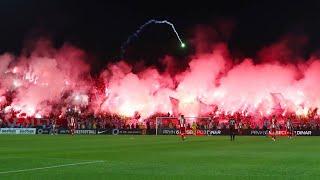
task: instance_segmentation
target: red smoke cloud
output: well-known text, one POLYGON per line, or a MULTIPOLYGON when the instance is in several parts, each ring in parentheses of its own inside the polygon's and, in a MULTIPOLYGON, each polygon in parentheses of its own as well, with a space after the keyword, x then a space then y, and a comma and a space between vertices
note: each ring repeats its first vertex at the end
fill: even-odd
POLYGON ((286 45, 287 41, 281 41, 261 50, 260 55, 261 63, 257 64, 251 58, 243 59, 239 64, 234 64, 225 44, 213 45, 209 53, 200 52, 190 57, 188 67, 184 71, 172 75, 174 65, 179 64, 171 57, 167 56, 164 60, 168 66, 166 71, 161 73, 153 67, 147 68, 137 73, 133 73, 130 65, 123 61, 107 65, 105 70, 101 72, 100 78, 95 80, 90 75, 90 66, 85 63, 83 51, 69 45, 65 45, 57 50, 44 43, 39 43, 30 55, 21 55, 17 57, 10 54, 4 54, 0 56, 0 108, 6 112, 14 111, 29 116, 47 116, 51 114, 63 114, 68 107, 74 107, 85 110, 85 113, 115 113, 131 117, 139 113, 143 119, 157 113, 178 112, 190 116, 197 116, 209 113, 217 113, 231 114, 238 112, 259 116, 263 116, 278 113, 286 114, 293 113, 306 115, 308 111, 320 107, 320 60, 315 57, 305 60, 293 56, 290 47, 286 45), (295 61, 290 61, 292 57, 295 61))

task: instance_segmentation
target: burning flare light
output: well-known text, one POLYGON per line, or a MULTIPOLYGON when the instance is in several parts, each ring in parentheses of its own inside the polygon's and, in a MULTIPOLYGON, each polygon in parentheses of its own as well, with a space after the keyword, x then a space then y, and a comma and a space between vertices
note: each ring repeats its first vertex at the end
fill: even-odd
MULTIPOLYGON (((133 117, 138 113, 142 118, 146 118, 156 113, 182 113, 187 116, 194 115, 201 115, 211 113, 215 115, 239 113, 256 116, 265 116, 273 114, 287 114, 294 113, 298 115, 306 115, 311 112, 316 112, 320 105, 320 59, 316 56, 295 63, 285 62, 279 62, 278 59, 284 50, 282 42, 264 48, 261 52, 261 63, 255 63, 254 59, 247 58, 236 64, 229 54, 225 44, 219 44, 213 47, 210 53, 197 53, 190 57, 188 67, 183 71, 175 74, 169 73, 169 64, 166 71, 161 72, 154 67, 150 67, 136 73, 132 72, 131 66, 123 61, 107 65, 96 80, 90 77, 90 66, 83 61, 84 52, 69 45, 65 45, 59 49, 53 49, 47 41, 39 41, 38 45, 29 56, 15 56, 7 53, 0 56, 0 109, 6 113, 13 111, 27 116, 44 117, 53 114, 59 115, 71 106, 76 107, 83 113, 115 113, 126 116, 133 117), (264 55, 272 52, 273 56, 264 55)), ((173 58, 168 56, 162 60, 168 64, 175 62, 173 58)), ((291 50, 285 46, 286 52, 291 50)))

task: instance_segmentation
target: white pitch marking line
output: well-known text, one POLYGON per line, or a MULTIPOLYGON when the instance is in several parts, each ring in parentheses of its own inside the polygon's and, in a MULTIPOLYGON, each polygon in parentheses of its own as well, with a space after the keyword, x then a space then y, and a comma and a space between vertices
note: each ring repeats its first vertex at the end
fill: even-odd
POLYGON ((89 162, 84 162, 76 163, 68 164, 56 165, 52 166, 40 167, 36 168, 24 169, 18 170, 4 171, 0 172, 0 174, 16 173, 21 172, 33 171, 38 170, 48 169, 55 168, 70 166, 82 165, 91 164, 98 163, 102 163, 105 161, 91 161, 89 162))

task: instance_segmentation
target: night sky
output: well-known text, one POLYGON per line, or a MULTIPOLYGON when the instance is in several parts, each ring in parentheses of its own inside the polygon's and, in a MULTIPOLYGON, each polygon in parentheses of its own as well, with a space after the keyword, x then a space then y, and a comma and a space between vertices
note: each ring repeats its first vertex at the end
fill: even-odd
POLYGON ((166 19, 174 23, 181 36, 188 43, 188 48, 182 50, 179 43, 170 28, 164 25, 153 25, 148 27, 140 38, 131 43, 125 56, 128 62, 135 63, 142 59, 145 61, 145 65, 157 64, 158 60, 166 54, 170 54, 178 59, 183 59, 195 51, 192 43, 198 28, 207 29, 206 40, 210 43, 222 41, 227 43, 232 53, 238 56, 247 56, 254 57, 258 50, 278 40, 288 34, 296 36, 304 35, 310 40, 304 48, 304 53, 308 54, 320 48, 320 1, 257 1, 253 0, 235 1, 224 0, 207 2, 193 1, 150 1, 146 2, 140 1, 105 1, 41 0, 37 1, 33 0, 26 1, 20 0, 1 0, 0 5, 0 53, 9 52, 18 54, 31 42, 42 36, 51 40, 56 48, 66 42, 70 43, 88 52, 88 59, 93 67, 93 71, 97 71, 110 61, 117 61, 120 56, 120 48, 122 43, 141 25, 149 19, 166 19), (211 34, 212 29, 216 29, 216 35, 211 34))

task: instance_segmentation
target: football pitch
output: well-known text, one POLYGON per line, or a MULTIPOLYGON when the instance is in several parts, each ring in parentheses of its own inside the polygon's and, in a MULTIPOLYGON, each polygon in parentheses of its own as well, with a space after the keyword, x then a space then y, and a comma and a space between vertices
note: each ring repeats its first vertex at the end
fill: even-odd
POLYGON ((184 143, 176 136, 109 136, 105 135, 97 136, 40 135, 36 136, 20 135, 0 135, 0 179, 82 179, 86 180, 101 179, 242 179, 273 179, 320 179, 320 137, 297 137, 290 139, 283 137, 274 142, 269 138, 248 136, 237 137, 235 142, 229 141, 229 136, 222 136, 188 137, 184 143))

